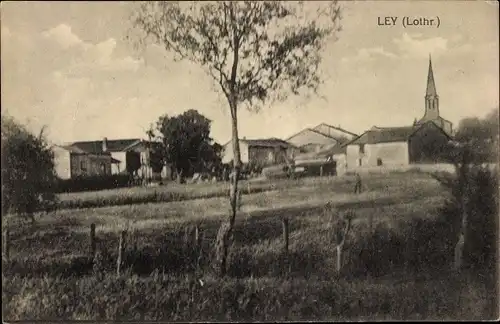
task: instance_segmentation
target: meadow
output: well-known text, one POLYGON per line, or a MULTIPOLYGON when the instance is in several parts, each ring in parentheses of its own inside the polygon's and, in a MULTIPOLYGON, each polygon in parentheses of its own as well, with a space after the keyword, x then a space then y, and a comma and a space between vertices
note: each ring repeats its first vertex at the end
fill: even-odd
MULTIPOLYGON (((212 274, 213 245, 220 222, 229 212, 227 197, 217 196, 175 201, 61 210, 39 217, 34 226, 15 217, 7 220, 11 240, 10 261, 4 261, 2 277, 2 307, 5 320, 61 319, 72 320, 157 320, 172 321, 255 320, 264 321, 287 320, 411 320, 480 319, 493 318, 497 302, 493 274, 465 271, 458 273, 451 271, 453 242, 448 225, 439 218, 439 211, 448 195, 433 178, 421 171, 364 177, 364 192, 352 194, 353 184, 350 177, 281 180, 268 190, 246 193, 237 219, 227 278, 218 278, 212 274), (345 253, 344 266, 340 274, 335 271, 335 245, 329 221, 330 215, 354 210, 355 217, 345 253), (114 269, 117 257, 118 233, 127 229, 124 271, 118 278, 114 269), (97 270, 89 252, 89 230, 92 223, 96 224, 97 249, 104 256, 97 270), (185 235, 185 228, 198 225, 202 234, 201 253, 185 235), (282 217, 289 218, 289 251, 283 250, 282 217), (324 209, 329 201, 336 209, 324 209)), ((201 184, 198 192, 223 190, 227 188, 201 184)), ((185 192, 197 192, 186 185, 185 192)), ((90 194, 85 199, 96 199, 90 194)))
MULTIPOLYGON (((72 209, 141 204, 169 202, 223 197, 227 197, 229 190, 229 182, 179 184, 175 182, 168 182, 164 185, 153 187, 134 187, 95 191, 68 193, 62 193, 57 195, 59 209, 72 209)), ((240 190, 243 195, 262 192, 280 190, 292 187, 315 187, 319 185, 328 185, 334 182, 336 186, 352 182, 354 178, 352 175, 338 178, 321 177, 290 179, 259 179, 240 181, 239 186, 240 190)), ((386 178, 386 174, 376 173, 369 176, 374 179, 386 178)), ((410 172, 419 172, 413 170, 405 171, 399 173, 410 172)))

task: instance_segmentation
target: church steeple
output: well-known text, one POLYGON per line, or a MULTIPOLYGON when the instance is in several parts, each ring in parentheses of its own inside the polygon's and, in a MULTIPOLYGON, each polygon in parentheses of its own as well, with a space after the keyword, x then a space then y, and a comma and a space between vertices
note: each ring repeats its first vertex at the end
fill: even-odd
POLYGON ((439 115, 439 97, 437 94, 432 67, 432 63, 430 53, 429 55, 429 64, 427 81, 427 85, 425 99, 425 112, 424 119, 428 120, 431 119, 436 119, 439 115))
POLYGON ((436 96, 437 94, 434 79, 432 67, 432 63, 430 53, 429 56, 429 65, 428 72, 427 85, 426 96, 436 96))

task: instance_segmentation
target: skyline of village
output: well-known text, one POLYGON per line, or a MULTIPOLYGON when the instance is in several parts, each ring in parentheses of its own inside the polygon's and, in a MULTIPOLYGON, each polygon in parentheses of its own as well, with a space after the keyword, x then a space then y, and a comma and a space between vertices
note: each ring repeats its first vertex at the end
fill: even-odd
MULTIPOLYGON (((172 64, 161 50, 152 46, 143 53, 136 53, 123 38, 126 28, 126 15, 132 7, 127 3, 49 3, 2 3, 2 110, 35 130, 47 124, 49 139, 55 143, 90 140, 146 137, 145 131, 162 113, 177 114, 189 109, 195 109, 212 120, 212 135, 217 142, 224 143, 230 139, 230 120, 225 101, 216 95, 208 78, 201 71, 183 63, 172 64), (197 87, 195 96, 192 85, 197 87)), ((344 3, 343 31, 339 33, 337 41, 331 43, 323 57, 324 85, 321 90, 322 98, 313 98, 308 102, 295 98, 265 109, 259 115, 240 109, 239 117, 240 136, 250 138, 286 138, 306 128, 325 123, 359 134, 375 125, 385 127, 411 125, 414 119, 420 119, 424 114, 428 59, 431 53, 437 91, 440 97, 440 114, 457 126, 460 119, 471 116, 482 117, 498 106, 498 37, 491 26, 498 23, 498 11, 489 3, 475 3, 476 11, 459 3, 437 3, 422 5, 418 3, 354 3, 344 3), (441 28, 376 27, 377 17, 384 14, 388 16, 405 15, 410 11, 441 16, 441 28), (374 20, 372 25, 360 22, 374 20)))

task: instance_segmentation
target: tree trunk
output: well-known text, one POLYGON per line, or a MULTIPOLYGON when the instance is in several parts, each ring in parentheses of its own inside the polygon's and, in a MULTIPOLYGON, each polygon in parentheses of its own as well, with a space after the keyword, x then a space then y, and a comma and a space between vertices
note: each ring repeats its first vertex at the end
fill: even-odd
POLYGON ((460 203, 461 207, 461 225, 460 232, 458 236, 457 244, 455 245, 454 258, 454 269, 458 271, 463 265, 463 257, 466 237, 467 233, 468 219, 467 206, 468 208, 468 185, 467 181, 468 165, 467 167, 468 161, 466 156, 464 156, 460 167, 458 176, 461 183, 459 184, 461 191, 461 199, 460 203))
POLYGON ((226 272, 228 254, 231 244, 231 236, 234 225, 238 207, 238 183, 241 165, 239 141, 237 122, 237 111, 235 101, 231 105, 232 127, 233 164, 233 174, 230 180, 231 181, 230 188, 230 204, 231 208, 229 218, 229 222, 224 222, 219 230, 217 237, 216 250, 216 256, 219 276, 224 276, 226 272))
POLYGON ((454 256, 454 270, 460 270, 462 265, 463 253, 465 240, 464 239, 464 235, 461 233, 458 240, 457 244, 455 245, 454 256))

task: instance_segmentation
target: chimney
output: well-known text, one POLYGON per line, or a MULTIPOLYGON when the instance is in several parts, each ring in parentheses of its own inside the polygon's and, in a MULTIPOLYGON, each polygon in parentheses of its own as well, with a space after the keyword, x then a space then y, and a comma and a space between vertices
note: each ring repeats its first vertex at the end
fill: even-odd
POLYGON ((102 143, 102 150, 103 152, 107 152, 107 139, 108 138, 104 137, 102 143))

